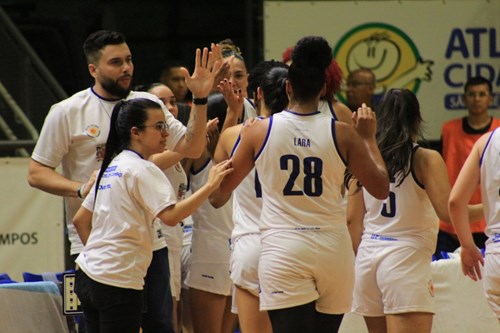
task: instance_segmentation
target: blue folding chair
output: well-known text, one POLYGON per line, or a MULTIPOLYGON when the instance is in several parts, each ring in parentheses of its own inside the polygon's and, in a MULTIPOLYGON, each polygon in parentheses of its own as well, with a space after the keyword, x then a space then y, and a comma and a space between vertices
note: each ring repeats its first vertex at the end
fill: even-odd
POLYGON ((0 284, 13 283, 17 283, 17 281, 12 280, 8 274, 7 273, 3 273, 1 274, 0 275, 0 284))
MULTIPOLYGON (((64 308, 64 298, 65 294, 64 289, 64 274, 75 274, 75 270, 67 270, 67 271, 55 273, 51 272, 47 272, 38 274, 27 272, 23 272, 23 276, 24 282, 29 282, 50 281, 54 282, 58 286, 63 297, 63 306, 64 308)), ((74 331, 76 325, 78 325, 80 330, 84 331, 83 325, 83 318, 79 313, 69 314, 63 308, 63 312, 67 317, 67 321, 70 331, 74 331)))
POLYGON ((28 272, 23 272, 23 278, 24 282, 30 282, 47 281, 51 281, 57 284, 59 284, 63 282, 63 277, 65 273, 73 273, 76 271, 72 270, 57 273, 49 272, 41 273, 37 274, 28 272))

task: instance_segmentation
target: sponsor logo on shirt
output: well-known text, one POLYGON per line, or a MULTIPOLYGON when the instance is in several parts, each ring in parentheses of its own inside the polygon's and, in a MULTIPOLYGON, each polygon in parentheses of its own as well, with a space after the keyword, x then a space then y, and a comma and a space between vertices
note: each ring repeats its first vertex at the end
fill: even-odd
POLYGON ((90 137, 95 138, 99 136, 101 132, 99 126, 95 125, 89 125, 86 129, 85 131, 86 135, 90 137))
POLYGON ((492 241, 495 243, 500 242, 500 234, 496 234, 492 237, 492 241))
POLYGON ((372 234, 371 237, 371 239, 375 240, 392 241, 397 241, 397 238, 386 236, 376 234, 372 234))

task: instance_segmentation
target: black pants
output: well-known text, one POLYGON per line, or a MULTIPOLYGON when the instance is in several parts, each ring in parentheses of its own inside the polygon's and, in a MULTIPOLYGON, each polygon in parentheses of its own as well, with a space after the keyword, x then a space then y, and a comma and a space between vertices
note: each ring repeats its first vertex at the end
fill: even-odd
MULTIPOLYGON (((446 252, 451 253, 461 246, 460 245, 459 241, 456 235, 455 235, 439 230, 436 250, 434 256, 438 259, 442 259, 441 252, 446 252)), ((483 233, 473 233, 473 238, 475 243, 478 248, 483 249, 485 248, 485 243, 488 237, 483 233)))
POLYGON ((317 312, 315 308, 315 300, 313 302, 294 307, 268 311, 274 333, 333 333, 338 332, 343 318, 343 314, 333 315, 335 314, 325 314, 317 312))
POLYGON ((175 333, 173 326, 173 302, 170 284, 170 276, 168 256, 168 248, 164 248, 153 252, 153 257, 146 276, 144 289, 145 295, 145 311, 142 317, 142 325, 143 333, 175 333))
POLYGON ((75 292, 78 296, 81 302, 84 313, 86 333, 138 333, 142 314, 144 296, 142 290, 120 288, 103 284, 90 279, 80 268, 76 273, 75 292))

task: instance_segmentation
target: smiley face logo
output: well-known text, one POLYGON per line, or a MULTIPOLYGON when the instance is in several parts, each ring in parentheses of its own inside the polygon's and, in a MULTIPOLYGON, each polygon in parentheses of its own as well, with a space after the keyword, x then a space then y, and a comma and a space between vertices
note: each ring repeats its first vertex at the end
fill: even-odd
POLYGON ((396 43, 388 38, 387 34, 383 33, 375 33, 375 34, 366 39, 358 41, 349 51, 346 64, 348 73, 360 68, 366 68, 371 70, 379 81, 383 81, 390 77, 394 72, 396 68, 395 64, 398 63, 401 56, 401 51, 396 43))
MULTIPOLYGON (((334 56, 344 73, 345 80, 350 72, 362 68, 370 69, 374 73, 376 80, 375 98, 379 99, 387 90, 394 88, 407 88, 416 93, 420 87, 421 81, 431 81, 433 60, 423 60, 412 40, 401 30, 391 25, 380 23, 369 23, 358 26, 349 31, 341 38, 334 51, 334 56)), ((338 99, 345 102, 345 94, 341 94, 338 99)))

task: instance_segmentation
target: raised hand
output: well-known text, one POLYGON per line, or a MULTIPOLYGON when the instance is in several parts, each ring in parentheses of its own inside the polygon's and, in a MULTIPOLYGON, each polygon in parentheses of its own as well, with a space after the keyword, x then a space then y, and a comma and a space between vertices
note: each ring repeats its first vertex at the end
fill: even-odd
POLYGON ((212 91, 215 92, 218 90, 218 86, 219 82, 229 77, 230 67, 231 63, 235 56, 231 56, 225 59, 223 59, 222 54, 220 47, 216 44, 212 43, 211 46, 211 50, 214 55, 214 61, 218 61, 222 62, 220 68, 216 72, 214 81, 212 91))
POLYGON ((243 110, 244 98, 242 90, 237 87, 238 86, 233 86, 232 82, 227 79, 223 79, 218 85, 219 90, 222 94, 228 106, 229 112, 234 112, 237 116, 243 110))
POLYGON ((352 118, 354 125, 354 127, 360 136, 365 139, 372 138, 375 136, 376 130, 376 115, 374 111, 369 107, 368 108, 364 102, 361 107, 357 108, 359 109, 353 113, 352 118))
POLYGON ((214 52, 217 52, 219 46, 215 45, 212 48, 213 51, 209 51, 208 48, 203 48, 203 51, 196 49, 195 62, 195 67, 192 75, 190 75, 188 70, 184 66, 181 70, 185 78, 188 89, 191 91, 194 98, 204 98, 208 96, 212 89, 215 76, 221 65, 221 60, 215 60, 214 52))

